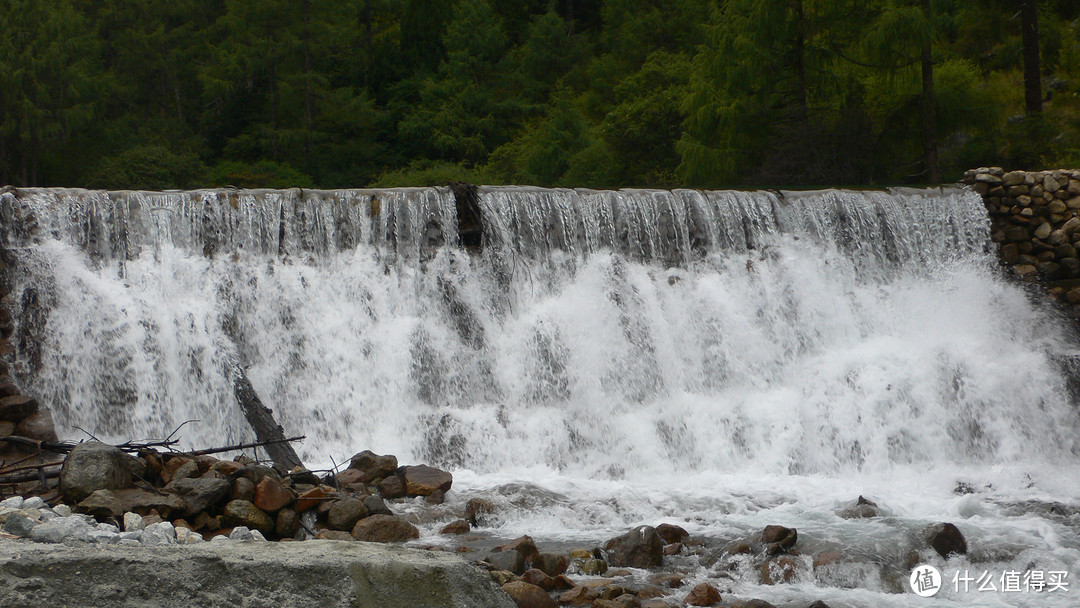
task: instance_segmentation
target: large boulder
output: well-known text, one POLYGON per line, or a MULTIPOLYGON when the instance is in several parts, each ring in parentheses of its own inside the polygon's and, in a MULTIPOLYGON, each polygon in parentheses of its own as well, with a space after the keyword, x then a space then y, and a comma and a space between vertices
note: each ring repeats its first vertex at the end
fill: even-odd
POLYGON ((654 528, 650 526, 639 526, 625 534, 611 539, 605 544, 610 564, 617 567, 651 568, 661 566, 664 542, 654 528))
POLYGON ((184 514, 187 510, 187 505, 180 497, 174 494, 164 493, 137 488, 129 488, 120 490, 97 490, 77 504, 80 510, 102 518, 122 518, 125 513, 131 512, 146 514, 153 510, 166 517, 176 514, 184 514))
POLYGON ((49 442, 59 442, 51 411, 47 409, 40 409, 19 422, 14 431, 15 435, 26 437, 40 441, 49 442))
POLYGON ((256 507, 269 513, 273 513, 283 508, 292 504, 295 500, 295 496, 291 491, 275 478, 268 475, 261 478, 256 487, 253 501, 256 507))
POLYGON ((691 606, 713 606, 721 602, 721 595, 717 589, 708 583, 703 582, 694 587, 685 599, 686 603, 691 606))
POLYGON ((938 523, 927 527, 924 531, 924 536, 928 545, 944 558, 948 558, 952 553, 963 555, 967 553, 967 544, 965 538, 956 526, 950 523, 938 523))
POLYGON ((349 468, 360 473, 359 482, 365 483, 384 478, 395 473, 398 467, 398 462, 395 455, 378 455, 366 449, 352 457, 349 468))
POLYGON ((356 540, 381 543, 402 542, 419 538, 419 530, 401 517, 381 515, 374 515, 369 517, 359 520, 352 530, 351 534, 356 540))
POLYGON ((165 487, 165 491, 177 494, 186 503, 186 515, 195 515, 208 509, 222 501, 228 495, 231 485, 228 480, 213 478, 186 478, 173 481, 165 487))
POLYGON ((345 498, 341 500, 334 501, 327 515, 327 522, 329 527, 335 530, 350 531, 358 521, 369 515, 365 502, 356 498, 345 498))
POLYGON ((426 465, 404 466, 400 476, 404 480, 406 496, 429 496, 438 491, 446 492, 450 490, 452 483, 452 475, 448 472, 426 465))
POLYGON ((255 529, 265 534, 274 531, 275 521, 267 513, 257 508, 252 502, 237 499, 228 502, 224 510, 225 521, 232 526, 245 526, 251 529, 255 529))
POLYGON ((544 590, 537 586, 523 581, 513 581, 503 585, 502 588, 514 601, 518 608, 558 608, 558 604, 544 590))
POLYGON ((128 457, 118 448, 95 441, 90 441, 76 445, 67 456, 60 472, 59 485, 61 493, 66 503, 79 503, 98 490, 119 490, 132 487, 133 481, 131 470, 126 461, 128 457))

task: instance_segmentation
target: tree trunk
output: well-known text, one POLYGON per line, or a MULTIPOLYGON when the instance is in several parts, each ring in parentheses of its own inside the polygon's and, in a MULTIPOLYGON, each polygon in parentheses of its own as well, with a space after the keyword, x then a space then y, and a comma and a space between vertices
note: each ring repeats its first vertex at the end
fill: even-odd
POLYGON ((1040 55, 1038 33, 1038 0, 1021 0, 1022 4, 1021 16, 1022 22, 1022 35, 1024 70, 1025 100, 1026 112, 1028 116, 1039 114, 1042 110, 1040 55))
MULTIPOLYGON (((922 132, 923 148, 927 182, 931 184, 940 184, 940 177, 938 165, 938 155, 936 137, 936 120, 934 102, 934 85, 933 68, 932 37, 929 36, 923 46, 921 56, 922 86, 922 132)), ((930 0, 924 0, 923 4, 925 13, 928 20, 932 17, 932 10, 930 0)))
POLYGON ((274 419, 272 410, 263 405, 241 366, 235 365, 233 378, 235 395, 244 414, 260 442, 274 441, 263 448, 275 464, 289 471, 298 466, 303 466, 300 459, 289 443, 284 441, 286 438, 282 428, 274 419))

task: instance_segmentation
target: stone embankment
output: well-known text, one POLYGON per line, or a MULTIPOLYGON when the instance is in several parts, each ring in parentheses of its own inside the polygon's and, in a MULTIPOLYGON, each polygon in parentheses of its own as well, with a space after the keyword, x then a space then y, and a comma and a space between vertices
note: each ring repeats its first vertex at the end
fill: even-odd
POLYGON ((1080 206, 1080 170, 1022 171, 1005 172, 1001 167, 984 167, 966 172, 963 182, 981 195, 990 215, 993 242, 998 243, 1001 262, 1023 280, 1045 284, 1054 298, 1071 309, 1074 316, 1080 317, 1080 206))
POLYGON ((514 603, 486 573, 454 555, 387 545, 325 541, 292 543, 247 543, 208 543, 181 549, 162 546, 135 549, 119 545, 47 544, 0 540, 0 606, 46 606, 187 608, 192 606, 281 607, 310 606, 352 608, 514 608, 514 603))

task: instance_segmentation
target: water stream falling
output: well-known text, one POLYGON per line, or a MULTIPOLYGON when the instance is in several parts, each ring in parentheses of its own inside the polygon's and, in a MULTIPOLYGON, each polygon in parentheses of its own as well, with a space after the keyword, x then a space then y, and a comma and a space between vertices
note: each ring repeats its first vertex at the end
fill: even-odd
MULTIPOLYGON (((808 550, 844 546, 860 559, 824 579, 809 566, 789 585, 768 586, 739 571, 721 576, 731 594, 783 603, 813 596, 836 606, 917 606, 927 601, 904 591, 913 531, 931 521, 957 522, 975 548, 967 558, 937 561, 948 579, 957 570, 1063 569, 1080 579, 1080 411, 1070 391, 1069 370, 1077 346, 1063 322, 999 271, 989 238, 989 222, 977 195, 960 189, 811 193, 555 190, 506 187, 479 189, 485 246, 479 254, 459 248, 454 194, 447 189, 292 191, 95 192, 44 188, 3 195, 3 238, 13 250, 18 381, 55 411, 60 436, 80 437, 77 427, 114 441, 165 436, 185 420, 184 443, 202 447, 251 439, 226 370, 238 362, 288 433, 308 435, 298 450, 305 462, 323 464, 365 449, 452 468, 461 497, 483 495, 508 508, 492 527, 503 536, 525 533, 554 542, 596 542, 636 524, 672 521, 708 539, 731 539, 774 522, 796 527, 808 550), (861 493, 878 501, 887 516, 873 521, 841 520, 835 511, 861 493), (958 496, 957 481, 976 491, 958 496)), ((955 593, 945 590, 946 605, 1028 605, 1024 594, 955 593)), ((1039 597, 1039 605, 1076 606, 1079 590, 1039 597)), ((716 568, 704 560, 691 564, 695 577, 716 581, 716 568)), ((446 514, 464 501, 451 495, 446 514)))

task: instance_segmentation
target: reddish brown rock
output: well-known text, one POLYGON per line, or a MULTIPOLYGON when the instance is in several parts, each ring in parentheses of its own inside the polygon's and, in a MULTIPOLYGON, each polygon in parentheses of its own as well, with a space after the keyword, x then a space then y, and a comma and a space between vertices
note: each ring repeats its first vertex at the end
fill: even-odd
POLYGON ((297 512, 300 513, 323 504, 334 492, 333 488, 323 485, 318 486, 300 494, 292 508, 297 512))
POLYGON ((274 513, 283 508, 290 505, 295 501, 295 497, 292 492, 278 481, 268 476, 264 476, 256 487, 255 492, 254 505, 260 509, 269 513, 274 513))
POLYGON ((552 591, 558 589, 557 581, 540 570, 535 568, 531 568, 523 573, 521 579, 528 583, 536 586, 546 591, 552 591))
POLYGON ((334 479, 340 487, 346 486, 352 484, 363 484, 365 481, 363 473, 355 469, 346 469, 335 474, 334 479))
POLYGON ((762 533, 762 542, 766 544, 775 544, 784 549, 789 549, 795 545, 797 541, 797 531, 792 528, 788 528, 777 525, 770 525, 765 528, 762 533))
POLYGON ((524 535, 494 549, 493 552, 514 551, 518 552, 526 563, 532 563, 539 553, 536 545, 531 537, 524 535))
POLYGON ((566 605, 577 607, 590 606, 598 596, 598 592, 590 587, 583 585, 579 585, 563 593, 559 597, 559 603, 566 605))
POLYGON ((440 534, 447 535, 458 535, 467 533, 471 530, 469 523, 464 520, 456 520, 449 523, 440 530, 440 534))
POLYGON ((498 510, 493 502, 480 498, 472 498, 467 502, 463 516, 463 518, 473 526, 483 526, 485 521, 498 510))
POLYGON ((356 540, 387 543, 396 542, 403 542, 414 539, 419 538, 419 530, 399 516, 373 515, 357 522, 352 531, 352 535, 356 540))
POLYGON ((448 472, 426 465, 404 466, 400 476, 405 483, 405 491, 407 496, 427 496, 439 491, 445 492, 449 491, 452 485, 452 475, 448 472))
POLYGON ((664 587, 671 588, 677 588, 683 586, 683 580, 682 576, 676 573, 660 573, 650 577, 650 581, 654 584, 664 587))
POLYGON ((243 465, 234 461, 229 461, 219 460, 213 465, 212 469, 221 473, 227 477, 231 478, 239 474, 243 468, 243 465))
POLYGON ((233 500, 226 504, 224 511, 225 522, 231 526, 245 526, 250 529, 257 530, 264 534, 269 534, 274 530, 275 522, 271 516, 247 500, 233 500))
POLYGON ((378 485, 379 493, 385 499, 392 499, 406 496, 406 486, 403 479, 395 475, 384 478, 378 485))
POLYGON ((772 558, 763 563, 760 568, 760 573, 763 584, 771 585, 791 582, 794 577, 797 570, 798 563, 793 557, 787 556, 781 556, 772 558))
POLYGON ((700 583, 686 596, 685 600, 688 605, 695 606, 713 606, 721 602, 721 596, 718 590, 708 583, 700 583))
POLYGON ((367 449, 352 457, 348 470, 354 470, 360 475, 359 481, 363 483, 371 482, 394 474, 398 467, 398 462, 396 457, 392 455, 377 455, 367 449))
POLYGON ((681 543, 690 535, 684 528, 677 525, 667 523, 663 523, 656 527, 656 532, 666 544, 681 543))
POLYGON ((557 604, 547 593, 540 588, 536 586, 523 581, 515 581, 504 584, 502 588, 514 601, 518 608, 558 608, 557 604))
POLYGON ((532 566, 542 571, 550 576, 558 576, 566 572, 569 566, 569 562, 565 555, 554 553, 546 552, 542 552, 535 555, 531 560, 532 566))
POLYGON ((950 523, 938 523, 928 527, 924 533, 926 537, 928 545, 935 549, 938 554, 945 558, 952 554, 958 554, 963 555, 967 553, 967 545, 966 540, 956 526, 950 523))

